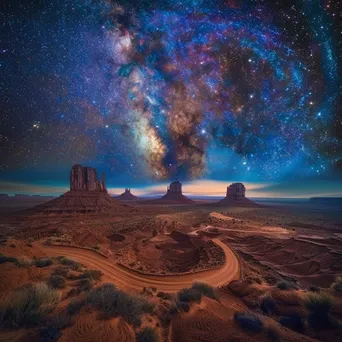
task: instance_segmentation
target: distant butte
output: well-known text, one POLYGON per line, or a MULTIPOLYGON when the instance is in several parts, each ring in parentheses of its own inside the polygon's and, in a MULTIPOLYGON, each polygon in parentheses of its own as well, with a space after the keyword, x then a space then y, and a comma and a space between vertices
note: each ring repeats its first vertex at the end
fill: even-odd
POLYGON ((227 187, 226 197, 218 202, 215 204, 217 204, 221 206, 256 206, 258 205, 254 202, 245 197, 246 191, 245 187, 243 183, 233 183, 227 187))
POLYGON ((121 201, 137 201, 138 199, 138 197, 132 194, 130 189, 128 188, 126 188, 124 193, 123 193, 117 197, 115 197, 121 201))
POLYGON ((162 202, 168 202, 187 203, 193 203, 193 201, 187 197, 182 194, 182 185, 183 184, 178 181, 173 181, 167 188, 167 193, 159 200, 162 202))
POLYGON ((90 213, 94 212, 125 211, 129 210, 129 208, 110 196, 107 192, 104 175, 103 173, 100 181, 98 178, 96 169, 89 167, 84 167, 80 165, 74 165, 71 170, 70 175, 70 190, 59 197, 36 207, 35 210, 39 212, 50 213, 90 213))

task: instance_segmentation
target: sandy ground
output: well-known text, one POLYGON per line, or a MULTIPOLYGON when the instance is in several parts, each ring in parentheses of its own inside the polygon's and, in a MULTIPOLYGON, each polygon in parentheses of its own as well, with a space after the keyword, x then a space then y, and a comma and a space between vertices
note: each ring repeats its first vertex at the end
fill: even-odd
POLYGON ((96 269, 100 269, 104 274, 104 280, 115 283, 120 288, 131 290, 140 290, 144 287, 155 287, 160 291, 171 292, 175 292, 185 287, 189 287, 196 279, 214 286, 221 286, 232 280, 239 279, 240 272, 238 259, 229 247, 218 239, 213 240, 223 249, 226 256, 226 262, 224 266, 218 269, 200 272, 199 273, 179 276, 148 276, 133 272, 117 265, 104 257, 92 251, 69 247, 51 246, 39 246, 47 256, 53 256, 66 255, 80 262, 89 268, 96 269))
MULTIPOLYGON (((35 214, 26 217, 20 214, 0 215, 0 233, 1 237, 0 252, 7 256, 32 258, 36 257, 64 255, 78 261, 88 268, 99 269, 104 273, 100 283, 111 282, 128 292, 141 293, 142 288, 157 289, 154 293, 143 294, 149 299, 159 304, 156 314, 144 318, 143 326, 153 326, 162 335, 161 341, 173 342, 186 341, 270 341, 265 331, 271 326, 277 330, 281 341, 316 341, 314 337, 321 341, 342 341, 342 331, 325 331, 321 334, 316 334, 308 328, 300 335, 276 323, 280 316, 296 311, 305 317, 302 299, 307 293, 309 285, 317 285, 332 293, 329 288, 335 277, 342 274, 342 211, 333 210, 294 203, 283 206, 279 204, 256 208, 208 207, 203 202, 198 205, 146 206, 134 202, 131 214, 120 216, 116 213, 94 214, 47 215, 35 214), (119 266, 119 262, 128 255, 130 262, 138 263, 144 269, 150 267, 155 257, 157 269, 162 254, 173 248, 169 242, 159 250, 166 238, 174 229, 207 240, 212 239, 224 252, 226 259, 224 266, 191 274, 166 276, 160 275, 148 275, 119 266), (172 302, 157 297, 157 291, 174 292, 191 285, 196 279, 214 286, 220 298, 220 303, 204 298, 201 303, 192 305, 189 312, 177 313, 166 326, 161 323, 172 302), (276 313, 271 317, 262 316, 266 330, 259 334, 247 333, 238 327, 233 317, 236 311, 253 312, 260 315, 259 298, 266 293, 271 293, 277 303, 276 313), (283 278, 297 282, 299 290, 281 291, 274 285, 283 278)), ((76 316, 73 326, 64 330, 60 341, 135 341, 134 329, 120 318, 107 320, 99 319, 95 313, 85 311, 76 316)), ((7 296, 9 292, 29 282, 46 281, 56 265, 41 269, 34 267, 19 267, 7 262, 0 265, 0 296, 7 296)), ((37 340, 34 330, 22 329, 0 333, 0 340, 32 341, 37 340)), ((334 296, 333 314, 342 322, 342 297, 334 296)), ((64 293, 75 286, 76 280, 68 280, 67 288, 63 290, 63 306, 69 303, 64 293)))

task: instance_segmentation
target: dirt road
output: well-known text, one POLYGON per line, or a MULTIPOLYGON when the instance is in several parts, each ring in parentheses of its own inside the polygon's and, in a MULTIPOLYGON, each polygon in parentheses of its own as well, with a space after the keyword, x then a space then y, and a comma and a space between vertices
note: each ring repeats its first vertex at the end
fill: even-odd
POLYGON ((104 273, 103 282, 111 282, 115 284, 120 288, 130 290, 140 290, 144 287, 156 287, 158 291, 175 292, 185 287, 189 287, 196 280, 205 282, 213 286, 221 286, 234 279, 238 279, 240 275, 238 260, 235 255, 227 245, 217 239, 212 240, 223 249, 226 256, 226 261, 225 265, 217 269, 192 274, 176 276, 149 276, 140 274, 123 268, 95 252, 88 250, 73 247, 55 246, 42 246, 41 248, 47 256, 56 256, 63 255, 71 258, 83 264, 88 268, 95 269, 99 269, 104 273))

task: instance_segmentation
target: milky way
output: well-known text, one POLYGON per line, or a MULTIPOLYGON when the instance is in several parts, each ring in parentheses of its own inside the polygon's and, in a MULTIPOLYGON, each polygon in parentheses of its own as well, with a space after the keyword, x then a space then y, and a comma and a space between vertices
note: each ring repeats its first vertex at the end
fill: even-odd
POLYGON ((120 3, 105 1, 75 1, 59 1, 39 8, 23 5, 27 13, 7 15, 8 35, 1 53, 5 58, 4 71, 8 79, 1 138, 5 147, 2 151, 2 173, 7 175, 12 169, 33 171, 38 168, 51 168, 52 158, 62 169, 75 162, 92 164, 111 173, 111 179, 140 182, 153 180, 210 178, 215 179, 274 180, 312 176, 330 176, 341 168, 341 137, 338 132, 341 122, 338 97, 341 82, 338 76, 340 42, 334 41, 336 6, 331 0, 321 6, 321 1, 302 1, 290 6, 281 2, 251 1, 200 2, 120 3))

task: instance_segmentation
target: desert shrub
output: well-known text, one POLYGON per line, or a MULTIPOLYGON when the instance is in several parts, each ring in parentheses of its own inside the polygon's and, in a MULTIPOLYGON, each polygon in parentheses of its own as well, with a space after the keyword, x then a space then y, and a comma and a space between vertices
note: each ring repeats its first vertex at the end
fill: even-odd
POLYGON ((53 241, 52 240, 51 238, 47 238, 44 243, 44 244, 49 245, 51 245, 53 241))
POLYGON ((242 312, 235 312, 234 317, 235 322, 239 325, 242 329, 258 333, 262 331, 263 331, 264 325, 263 321, 257 316, 253 314, 242 312))
POLYGON ((215 300, 218 300, 213 287, 205 283, 201 282, 194 282, 192 286, 192 289, 196 290, 202 294, 204 296, 211 298, 215 300))
POLYGON ((259 298, 259 306, 263 313, 270 315, 272 315, 275 313, 276 309, 276 302, 270 293, 266 293, 259 298))
POLYGON ((139 342, 157 342, 160 340, 157 332, 156 329, 150 327, 146 327, 136 334, 136 341, 139 342))
POLYGON ((100 246, 98 245, 94 246, 92 248, 98 251, 100 250, 100 246))
POLYGON ((24 267, 31 266, 33 263, 33 261, 27 257, 25 256, 18 258, 15 263, 18 267, 24 267))
POLYGON ((266 332, 268 340, 273 342, 277 342, 281 341, 281 339, 279 329, 277 326, 273 325, 272 326, 268 326, 266 332))
POLYGON ((93 283, 91 279, 87 278, 83 278, 78 281, 78 286, 81 291, 88 291, 93 288, 93 283))
POLYGON ((56 307, 60 299, 60 293, 55 290, 50 288, 46 283, 35 283, 27 285, 16 290, 6 297, 0 305, 0 323, 14 327, 20 327, 38 324, 44 317, 56 307))
POLYGON ((9 245, 10 247, 15 248, 16 248, 16 245, 13 243, 9 245))
POLYGON ((30 243, 34 242, 34 239, 33 238, 29 238, 28 237, 27 242, 30 243))
POLYGON ((32 247, 33 246, 32 243, 27 243, 26 246, 28 247, 32 247))
POLYGON ((177 301, 175 302, 176 308, 176 312, 189 312, 190 310, 190 306, 188 302, 185 302, 177 301))
POLYGON ((66 283, 65 278, 63 276, 57 275, 51 275, 48 282, 51 287, 56 288, 64 288, 66 283))
POLYGON ((335 324, 335 320, 331 317, 330 313, 332 308, 333 302, 332 297, 327 294, 323 293, 309 293, 304 300, 304 304, 305 308, 309 311, 308 320, 309 325, 313 328, 316 329, 332 328, 335 324))
POLYGON ((99 280, 103 274, 103 272, 99 270, 94 270, 90 269, 92 270, 87 270, 83 272, 83 274, 79 277, 83 278, 87 278, 95 280, 99 280))
POLYGON ((122 291, 117 289, 113 284, 107 283, 92 290, 87 297, 87 304, 102 311, 106 316, 112 317, 121 316, 125 318, 128 323, 136 325, 140 324, 142 314, 147 313, 151 313, 154 309, 154 304, 147 301, 141 297, 129 295, 122 291))
POLYGON ((297 287, 295 283, 294 283, 286 280, 283 280, 279 281, 276 285, 277 288, 281 290, 289 290, 296 289, 297 287))
POLYGON ((64 257, 63 257, 58 261, 63 265, 65 265, 74 270, 80 270, 83 266, 82 264, 75 261, 71 259, 64 257))
POLYGON ((189 288, 184 288, 177 293, 177 297, 180 302, 195 302, 199 303, 201 301, 202 295, 197 289, 189 288))
POLYGON ((311 292, 320 292, 320 287, 314 285, 310 285, 312 286, 309 286, 308 290, 311 292))
POLYGON ((47 267, 48 266, 52 264, 53 264, 53 260, 50 258, 44 257, 42 258, 36 259, 34 262, 35 266, 39 268, 47 267))
POLYGON ((78 313, 82 309, 86 302, 84 299, 73 299, 75 300, 71 300, 67 308, 68 313, 72 315, 78 313))
POLYGON ((62 335, 61 330, 66 328, 72 325, 72 323, 71 316, 65 313, 60 313, 60 314, 50 317, 44 321, 42 323, 40 328, 39 329, 39 341, 42 342, 54 342, 58 341, 61 336, 62 335))
POLYGON ((63 277, 66 278, 68 274, 68 269, 65 268, 61 266, 57 266, 54 270, 52 274, 54 275, 58 275, 63 277))
POLYGON ((173 295, 169 293, 165 292, 158 292, 157 294, 157 298, 158 297, 165 300, 171 300, 173 297, 173 295))
POLYGON ((72 288, 72 289, 68 291, 67 296, 68 298, 71 297, 78 295, 81 293, 81 289, 77 288, 72 288))
POLYGON ((335 291, 339 293, 342 293, 342 277, 340 276, 338 277, 336 277, 335 281, 331 286, 331 288, 335 291))
POLYGON ((4 256, 5 255, 0 255, 0 264, 2 264, 6 262, 17 263, 18 259, 17 261, 17 258, 4 256))
POLYGON ((295 313, 293 313, 293 314, 285 316, 281 316, 279 319, 279 323, 284 326, 292 330, 299 332, 303 330, 304 328, 304 322, 303 318, 299 315, 295 313))

